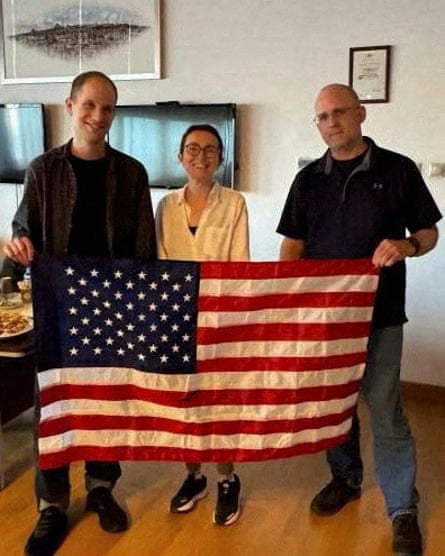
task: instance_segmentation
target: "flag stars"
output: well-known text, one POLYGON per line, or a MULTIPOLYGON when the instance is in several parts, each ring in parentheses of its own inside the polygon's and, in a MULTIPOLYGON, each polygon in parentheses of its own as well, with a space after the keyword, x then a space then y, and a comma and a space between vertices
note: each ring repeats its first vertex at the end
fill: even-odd
POLYGON ((190 294, 185 294, 183 297, 184 302, 190 302, 191 298, 190 294))
POLYGON ((96 355, 100 355, 102 352, 102 348, 98 347, 95 347, 94 350, 94 354, 96 355))
POLYGON ((84 286, 88 285, 87 284, 87 280, 84 278, 80 278, 78 281, 79 285, 84 286))
POLYGON ((109 280, 105 280, 102 284, 105 289, 109 289, 111 286, 111 282, 109 280))
POLYGON ((134 350, 134 344, 130 342, 129 343, 128 341, 127 346, 129 350, 134 350))
POLYGON ((145 342, 146 338, 147 337, 143 334, 139 334, 138 337, 138 342, 141 343, 145 342))
POLYGON ((86 337, 83 337, 81 340, 82 344, 85 345, 89 345, 90 343, 90 338, 86 337))
POLYGON ((183 362, 186 363, 190 362, 191 359, 189 355, 188 354, 184 354, 182 358, 183 362))
POLYGON ((68 294, 71 295, 75 295, 77 290, 73 287, 69 287, 67 290, 68 294))
POLYGON ((157 325, 153 323, 153 324, 150 325, 150 331, 152 332, 156 332, 156 331, 158 327, 157 325))
POLYGON ((146 315, 142 313, 140 313, 137 318, 139 320, 137 321, 144 322, 146 319, 146 315))
POLYGON ((117 332, 117 336, 119 337, 123 337, 125 334, 123 330, 118 330, 117 332))
POLYGON ((180 309, 180 305, 177 303, 176 303, 172 305, 172 309, 174 312, 178 312, 180 309))
POLYGON ((165 313, 164 313, 160 315, 160 318, 161 322, 166 322, 168 319, 168 315, 165 313))
POLYGON ((112 319, 108 318, 104 320, 104 322, 106 326, 110 327, 114 324, 113 323, 112 319))
POLYGON ((126 284, 127 291, 128 290, 132 290, 134 287, 134 283, 132 281, 128 281, 126 284))
POLYGON ((105 301, 103 304, 104 308, 106 309, 110 309, 111 307, 111 303, 109 301, 105 301))
POLYGON ((93 309, 93 313, 95 316, 99 316, 101 314, 101 310, 100 309, 96 307, 96 308, 93 309))
POLYGON ((84 297, 80 299, 80 303, 85 306, 89 304, 89 302, 88 298, 84 297))
POLYGON ((117 279, 120 279, 121 278, 123 274, 122 271, 118 270, 117 269, 114 273, 114 277, 117 279))
POLYGON ((156 282, 151 282, 149 285, 150 290, 154 291, 158 289, 157 288, 158 286, 156 282))
POLYGON ((92 290, 91 293, 92 297, 96 297, 95 298, 99 297, 99 293, 98 290, 92 290))
POLYGON ((145 361, 146 357, 144 354, 140 353, 141 354, 137 354, 139 355, 137 356, 140 361, 145 361))
POLYGON ((73 276, 74 274, 74 269, 71 267, 67 267, 65 270, 65 274, 68 276, 73 276))
POLYGON ((146 272, 142 271, 141 270, 138 274, 138 278, 141 280, 145 280, 146 276, 147 276, 146 272))
POLYGON ((186 313, 186 314, 183 315, 183 318, 184 322, 189 322, 191 320, 191 316, 190 315, 186 313))
POLYGON ((70 307, 68 311, 70 315, 77 315, 78 311, 77 308, 73 307, 70 307))
POLYGON ((125 354, 125 350, 121 348, 118 348, 116 352, 118 356, 124 356, 125 354))
POLYGON ((151 344, 149 347, 150 354, 151 353, 155 353, 158 349, 158 348, 155 344, 151 344))
POLYGON ((185 342, 186 342, 190 341, 190 336, 189 334, 185 334, 182 336, 182 340, 185 342))
POLYGON ((164 334, 163 334, 160 336, 161 342, 166 343, 167 343, 169 338, 168 339, 168 335, 164 334))
POLYGON ((130 302, 128 303, 127 303, 126 307, 128 311, 132 311, 134 308, 134 304, 130 302))
POLYGON ((169 294, 167 292, 163 292, 160 297, 162 301, 167 301, 169 298, 169 294))
POLYGON ((122 313, 118 312, 116 313, 115 314, 115 318, 118 320, 122 320, 123 318, 123 317, 122 313))
POLYGON ((170 274, 168 272, 164 272, 161 276, 161 279, 164 281, 169 281, 170 279, 170 274))
POLYGON ((176 323, 175 323, 171 325, 171 330, 174 332, 178 332, 179 330, 179 325, 176 323))
POLYGON ((106 345, 112 346, 114 343, 114 339, 110 337, 107 337, 105 341, 106 345))
POLYGON ((178 353, 180 349, 178 345, 176 344, 174 344, 171 349, 172 349, 172 350, 174 353, 178 353))
POLYGON ((175 283, 174 285, 173 283, 172 289, 174 292, 178 292, 181 288, 181 285, 179 283, 175 283))
POLYGON ((74 327, 71 327, 69 331, 71 335, 77 335, 78 333, 78 328, 74 327))
POLYGON ((168 357, 168 356, 164 354, 160 356, 160 362, 165 364, 166 363, 167 363, 169 358, 168 357))
POLYGON ((99 336, 102 334, 102 329, 98 327, 94 328, 93 331, 94 335, 99 336))
POLYGON ((139 292, 137 295, 138 300, 142 301, 146 298, 146 294, 143 292, 139 292))
POLYGON ((155 303, 151 303, 149 306, 149 310, 153 312, 157 310, 157 305, 155 303))
POLYGON ((82 325, 87 326, 89 324, 90 320, 88 317, 83 317, 81 320, 82 325))
POLYGON ((99 273, 97 269, 92 269, 90 272, 91 277, 97 277, 99 273))
POLYGON ((131 332, 134 331, 135 326, 133 325, 135 324, 130 323, 129 324, 128 323, 126 327, 127 329, 127 330, 131 332))
POLYGON ((115 299, 117 300, 121 300, 123 296, 122 292, 118 291, 116 291, 114 295, 115 299))
POLYGON ((70 351, 70 355, 74 357, 74 356, 78 355, 78 351, 79 351, 76 347, 72 347, 71 349, 70 347, 69 353, 70 351))
POLYGON ((186 274, 184 278, 185 282, 189 282, 188 283, 192 282, 193 276, 190 274, 186 274))

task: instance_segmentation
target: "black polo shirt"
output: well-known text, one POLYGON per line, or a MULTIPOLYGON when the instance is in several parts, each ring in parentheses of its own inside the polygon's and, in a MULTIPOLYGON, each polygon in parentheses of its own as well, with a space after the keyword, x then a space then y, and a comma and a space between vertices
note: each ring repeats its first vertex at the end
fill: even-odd
MULTIPOLYGON (((305 167, 297 175, 292 185, 276 231, 286 237, 305 240, 304 258, 353 258, 370 257, 382 239, 403 239, 408 229, 411 234, 420 229, 431 227, 441 218, 441 214, 414 162, 405 156, 379 147, 369 138, 364 138, 369 146, 363 156, 344 164, 333 159, 328 150, 324 156, 305 167)), ((373 318, 373 327, 377 328, 401 324, 406 321, 405 309, 406 267, 403 261, 381 270, 373 318)))

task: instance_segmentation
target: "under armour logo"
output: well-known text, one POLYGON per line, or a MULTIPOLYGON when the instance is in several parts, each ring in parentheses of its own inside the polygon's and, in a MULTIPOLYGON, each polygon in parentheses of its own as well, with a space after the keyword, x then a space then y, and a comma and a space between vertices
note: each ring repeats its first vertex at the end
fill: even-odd
POLYGON ((381 183, 374 183, 373 185, 373 189, 378 190, 382 190, 383 188, 383 184, 381 183))

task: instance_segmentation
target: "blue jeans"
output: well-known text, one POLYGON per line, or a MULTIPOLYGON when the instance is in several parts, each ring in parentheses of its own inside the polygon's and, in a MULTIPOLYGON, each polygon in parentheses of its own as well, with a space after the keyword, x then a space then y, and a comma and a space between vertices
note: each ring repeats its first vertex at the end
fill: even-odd
MULTIPOLYGON (((368 344, 368 356, 364 375, 361 386, 361 393, 370 411, 371 425, 374 441, 375 472, 381 489, 384 495, 388 514, 391 519, 403 513, 415 513, 418 500, 418 494, 415 486, 416 468, 416 461, 414 440, 403 412, 400 399, 400 372, 403 338, 402 325, 375 330, 371 333, 368 344)), ((338 447, 328 450, 327 458, 333 476, 343 478, 351 487, 360 487, 363 475, 363 464, 360 456, 359 431, 359 420, 354 416, 350 439, 338 447)))

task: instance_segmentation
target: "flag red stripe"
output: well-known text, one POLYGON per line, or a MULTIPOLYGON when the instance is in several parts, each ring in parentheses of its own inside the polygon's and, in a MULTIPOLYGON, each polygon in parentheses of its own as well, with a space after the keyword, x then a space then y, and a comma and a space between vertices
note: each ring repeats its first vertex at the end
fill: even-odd
POLYGON ((215 448, 201 451, 183 448, 179 449, 153 446, 140 446, 136 447, 126 446, 111 448, 106 448, 98 446, 74 446, 58 452, 46 454, 40 453, 39 465, 42 469, 60 467, 75 461, 89 460, 106 461, 122 461, 129 460, 140 461, 147 460, 170 461, 208 462, 229 461, 245 462, 254 461, 264 461, 272 459, 293 457, 298 455, 315 453, 326 450, 347 440, 348 436, 343 434, 311 443, 307 442, 284 448, 240 449, 219 449, 215 448))
POLYGON ((354 408, 349 408, 339 413, 316 417, 260 421, 244 420, 203 422, 203 423, 179 421, 169 419, 144 416, 133 417, 129 416, 80 415, 72 414, 42 422, 39 427, 39 436, 42 438, 64 433, 70 430, 121 430, 165 432, 197 436, 204 436, 212 434, 239 434, 243 435, 252 434, 271 434, 279 432, 286 434, 298 432, 309 428, 314 429, 338 425, 351 417, 354 412, 354 408))
POLYGON ((377 275, 379 271, 375 268, 370 259, 337 259, 334 266, 331 260, 303 260, 286 262, 282 261, 277 266, 276 262, 253 262, 240 264, 235 262, 205 262, 201 263, 201 271, 200 275, 201 279, 216 279, 220 278, 231 279, 258 279, 260 280, 277 278, 291 278, 295 277, 351 275, 368 274, 377 275))
POLYGON ((200 312, 209 311, 229 311, 233 312, 261 310, 283 308, 316 308, 351 307, 351 306, 362 307, 372 306, 375 295, 374 292, 307 292, 303 293, 281 294, 256 295, 251 297, 233 295, 215 296, 200 294, 198 302, 198 309, 200 312))
POLYGON ((198 360, 196 363, 198 372, 233 372, 257 370, 291 372, 316 371, 320 371, 345 367, 351 367, 363 363, 366 356, 366 352, 355 352, 346 354, 318 357, 260 357, 218 358, 206 360, 198 360))
POLYGON ((90 384, 82 385, 56 385, 41 391, 41 402, 42 406, 61 400, 77 399, 118 401, 137 400, 146 401, 171 407, 188 408, 215 405, 275 405, 299 403, 311 401, 323 401, 344 398, 356 392, 358 388, 358 381, 353 381, 345 384, 331 385, 295 389, 263 389, 259 388, 248 390, 223 388, 223 390, 202 390, 189 392, 157 390, 143 388, 133 385, 94 385, 90 384))
POLYGON ((326 341, 347 338, 359 338, 368 336, 370 327, 369 322, 344 323, 260 323, 229 326, 225 326, 223 336, 220 328, 212 327, 202 327, 198 328, 197 337, 198 344, 213 344, 242 341, 255 341, 294 340, 298 337, 298 341, 326 341))

